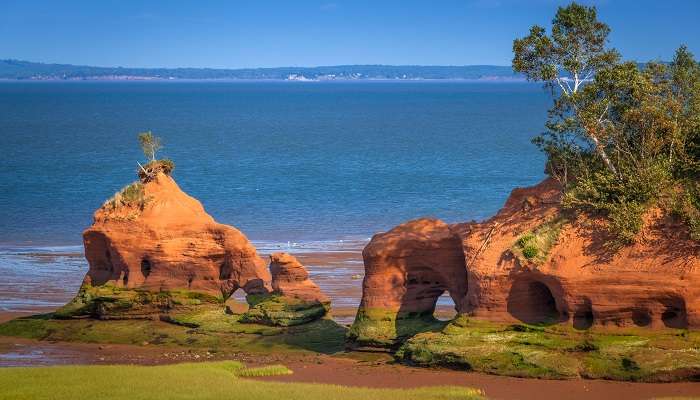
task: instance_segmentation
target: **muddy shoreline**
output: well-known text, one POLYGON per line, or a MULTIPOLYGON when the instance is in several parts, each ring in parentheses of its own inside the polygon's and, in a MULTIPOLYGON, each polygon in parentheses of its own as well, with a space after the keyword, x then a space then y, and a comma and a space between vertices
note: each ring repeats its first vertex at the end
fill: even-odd
POLYGON ((679 383, 637 383, 596 380, 547 380, 514 378, 462 371, 413 367, 394 363, 388 355, 356 353, 333 355, 302 353, 255 354, 236 352, 220 352, 212 353, 205 350, 148 345, 144 346, 79 343, 45 342, 0 336, 0 367, 81 364, 99 365, 114 364, 160 365, 169 363, 211 361, 228 359, 240 361, 252 366, 280 363, 295 371, 292 375, 258 378, 254 379, 284 382, 319 383, 378 388, 409 388, 427 386, 454 385, 479 388, 491 399, 562 399, 579 400, 595 398, 620 400, 671 397, 700 397, 700 383, 683 382, 679 383))
MULTIPOLYGON (((351 386, 394 388, 446 385, 459 385, 482 389, 492 399, 613 399, 617 400, 684 396, 700 397, 700 383, 636 383, 578 379, 572 380, 547 380, 512 378, 472 372, 413 367, 394 363, 392 357, 386 354, 348 353, 328 355, 305 352, 283 352, 262 354, 227 351, 211 352, 201 348, 171 347, 155 345, 130 345, 50 342, 0 336, 0 367, 65 365, 70 364, 129 364, 152 365, 183 362, 211 361, 233 359, 253 366, 277 363, 283 364, 295 371, 293 375, 262 378, 255 379, 291 382, 324 383, 351 386)), ((295 254, 309 270, 311 276, 333 300, 333 317, 340 324, 347 325, 352 322, 361 296, 362 277, 364 273, 360 248, 342 251, 302 252, 295 254)), ((21 293, 31 302, 32 297, 52 300, 58 302, 65 301, 73 296, 73 287, 65 287, 62 292, 48 293, 56 287, 48 285, 42 293, 40 281, 34 287, 41 293, 21 293)), ((0 323, 19 317, 52 311, 53 307, 36 305, 0 312, 0 323)), ((454 312, 448 302, 442 302, 438 309, 438 317, 449 318, 454 312)), ((235 297, 241 307, 245 307, 238 292, 235 297)))

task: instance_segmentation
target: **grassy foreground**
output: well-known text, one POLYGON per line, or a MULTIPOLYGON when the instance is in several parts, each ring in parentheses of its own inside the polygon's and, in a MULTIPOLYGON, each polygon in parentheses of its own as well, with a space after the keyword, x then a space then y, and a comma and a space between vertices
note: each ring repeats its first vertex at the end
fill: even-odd
MULTIPOLYGON (((398 349, 395 354, 397 360, 415 365, 444 367, 518 377, 563 379, 574 378, 606 379, 626 381, 669 381, 700 380, 700 332, 677 329, 654 330, 642 328, 628 328, 577 330, 565 324, 556 324, 547 326, 498 324, 463 316, 447 322, 404 324, 402 320, 387 320, 377 327, 393 335, 411 333, 403 344, 386 340, 398 349)), ((48 315, 21 318, 0 324, 0 335, 54 341, 184 347, 209 352, 239 352, 265 354, 306 353, 340 354, 344 352, 347 329, 326 318, 299 326, 275 327, 240 322, 240 315, 229 315, 220 310, 206 309, 198 312, 170 316, 169 321, 133 320, 55 319, 48 315)), ((360 332, 353 326, 348 335, 360 332)))
MULTIPOLYGON (((407 390, 354 388, 330 385, 266 382, 243 379, 238 376, 261 376, 247 369, 240 363, 232 361, 206 363, 188 363, 160 366, 68 366, 33 368, 0 368, 0 399, 49 399, 62 400, 127 399, 131 400, 214 399, 254 399, 258 400, 301 399, 305 400, 322 399, 408 399, 450 399, 475 400, 485 398, 475 389, 452 387, 435 387, 407 390)), ((273 373, 285 373, 286 368, 275 365, 273 373)))
POLYGON ((407 340, 395 355, 399 358, 418 365, 431 366, 442 366, 508 376, 561 379, 581 377, 585 378, 630 381, 671 381, 700 379, 700 332, 676 329, 654 330, 635 328, 607 330, 600 328, 583 332, 562 324, 546 326, 496 324, 459 316, 441 331, 421 333, 407 340))

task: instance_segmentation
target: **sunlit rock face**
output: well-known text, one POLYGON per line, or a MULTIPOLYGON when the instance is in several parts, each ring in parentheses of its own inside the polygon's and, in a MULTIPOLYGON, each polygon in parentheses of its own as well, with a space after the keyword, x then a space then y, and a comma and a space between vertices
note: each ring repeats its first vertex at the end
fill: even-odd
POLYGON ((272 277, 272 292, 266 295, 248 295, 247 299, 250 305, 249 311, 241 317, 243 321, 272 325, 288 326, 297 325, 313 321, 325 316, 330 309, 330 300, 310 278, 304 266, 294 257, 286 253, 273 253, 270 257, 270 269, 272 277))
POLYGON ((514 190, 501 210, 490 220, 449 225, 435 219, 421 219, 408 222, 374 237, 364 250, 365 274, 362 300, 348 340, 352 345, 390 347, 421 330, 430 329, 437 298, 446 292, 452 297, 457 313, 500 322, 565 323, 580 329, 587 329, 596 325, 623 326, 700 328, 700 244, 690 239, 686 227, 655 208, 646 215, 644 227, 635 244, 614 249, 601 219, 563 213, 561 207, 561 188, 554 180, 546 180, 536 186, 514 190), (524 237, 536 244, 537 250, 527 254, 522 245, 524 237))
POLYGON ((206 212, 200 202, 183 192, 169 175, 160 173, 150 178, 141 177, 141 181, 134 183, 118 193, 95 212, 93 225, 83 233, 86 259, 90 265, 78 297, 62 311, 67 312, 86 312, 102 318, 126 318, 150 316, 179 307, 195 306, 201 303, 221 303, 239 288, 250 294, 263 294, 271 291, 271 276, 266 264, 243 233, 233 227, 218 223, 206 212))

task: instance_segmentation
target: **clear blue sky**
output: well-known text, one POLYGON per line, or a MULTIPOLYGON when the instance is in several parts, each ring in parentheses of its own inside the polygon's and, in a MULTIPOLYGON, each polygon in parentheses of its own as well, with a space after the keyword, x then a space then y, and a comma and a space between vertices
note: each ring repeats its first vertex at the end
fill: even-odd
MULTIPOLYGON (((528 27, 535 23, 548 26, 557 6, 568 2, 552 0, 514 0, 352 1, 334 0, 258 1, 96 0, 0 0, 0 57, 37 61, 105 66, 168 67, 184 66, 237 68, 242 67, 301 66, 351 64, 408 64, 431 65, 510 64, 512 39, 527 34, 528 27)), ((612 27, 611 43, 628 59, 643 61, 654 59, 669 60, 677 46, 684 42, 695 54, 700 56, 700 0, 598 0, 581 2, 596 5, 601 19, 612 27)))

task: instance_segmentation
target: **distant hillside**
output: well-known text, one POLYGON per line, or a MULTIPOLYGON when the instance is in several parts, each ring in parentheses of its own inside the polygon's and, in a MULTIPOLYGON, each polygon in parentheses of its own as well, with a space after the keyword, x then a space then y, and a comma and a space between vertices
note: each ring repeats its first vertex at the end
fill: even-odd
POLYGON ((481 80, 519 80, 524 79, 519 75, 515 74, 509 66, 476 65, 472 66, 402 66, 380 65, 353 65, 309 67, 250 68, 246 69, 180 68, 141 68, 99 67, 62 64, 49 64, 7 59, 0 61, 0 79, 33 80, 51 80, 55 79, 68 80, 99 79, 109 80, 132 79, 260 79, 283 80, 313 80, 404 79, 458 79, 481 80))

